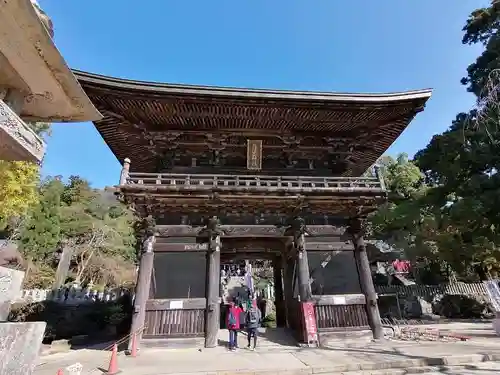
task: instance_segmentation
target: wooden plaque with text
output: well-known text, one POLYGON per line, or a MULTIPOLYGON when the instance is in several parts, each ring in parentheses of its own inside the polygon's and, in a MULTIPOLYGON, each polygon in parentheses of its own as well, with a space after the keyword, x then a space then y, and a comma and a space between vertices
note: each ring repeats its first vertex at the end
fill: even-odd
POLYGON ((262 140, 247 140, 247 170, 262 170, 262 140))

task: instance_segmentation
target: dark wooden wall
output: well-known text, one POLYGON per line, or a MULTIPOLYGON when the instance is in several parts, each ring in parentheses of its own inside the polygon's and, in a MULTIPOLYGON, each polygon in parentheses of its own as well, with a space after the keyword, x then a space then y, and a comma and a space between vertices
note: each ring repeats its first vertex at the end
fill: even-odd
POLYGON ((152 277, 152 285, 153 293, 151 297, 155 299, 177 299, 200 298, 205 298, 206 280, 206 254, 203 252, 187 252, 183 253, 177 252, 156 252, 154 262, 154 271, 152 277))
POLYGON ((311 287, 313 295, 362 294, 358 273, 353 251, 331 252, 314 252, 308 251, 308 258, 310 273, 313 280, 311 287), (320 264, 330 257, 327 265, 323 268, 320 264))
POLYGON ((206 302, 205 298, 198 298, 194 299, 187 299, 175 300, 169 299, 153 300, 149 300, 146 307, 146 311, 145 328, 143 337, 147 339, 150 338, 178 338, 204 336, 205 332, 205 308, 206 302), (182 308, 178 308, 180 303, 182 303, 182 308))

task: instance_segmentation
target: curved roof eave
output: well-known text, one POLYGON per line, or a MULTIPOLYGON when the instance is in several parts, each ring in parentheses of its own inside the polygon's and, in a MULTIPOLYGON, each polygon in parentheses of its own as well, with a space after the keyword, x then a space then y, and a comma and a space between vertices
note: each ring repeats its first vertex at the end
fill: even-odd
POLYGON ((291 100, 302 101, 345 102, 351 102, 372 104, 393 103, 409 101, 426 101, 432 96, 432 89, 424 89, 401 92, 383 93, 343 93, 302 91, 234 88, 211 86, 205 86, 173 84, 162 83, 124 79, 90 73, 77 70, 73 70, 74 75, 81 83, 110 90, 125 91, 133 91, 138 93, 154 95, 188 95, 211 96, 257 99, 291 100))

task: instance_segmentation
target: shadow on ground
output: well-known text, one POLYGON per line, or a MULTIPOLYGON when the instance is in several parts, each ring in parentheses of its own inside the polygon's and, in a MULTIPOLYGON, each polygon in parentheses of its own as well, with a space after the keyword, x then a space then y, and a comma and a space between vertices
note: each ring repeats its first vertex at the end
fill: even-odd
POLYGON ((112 350, 114 344, 117 344, 118 348, 118 351, 123 351, 127 349, 128 345, 128 339, 126 338, 116 339, 112 339, 108 337, 104 337, 100 338, 96 337, 97 338, 88 338, 87 340, 76 342, 75 343, 71 342, 71 350, 80 350, 84 349, 95 350, 108 351, 112 350))

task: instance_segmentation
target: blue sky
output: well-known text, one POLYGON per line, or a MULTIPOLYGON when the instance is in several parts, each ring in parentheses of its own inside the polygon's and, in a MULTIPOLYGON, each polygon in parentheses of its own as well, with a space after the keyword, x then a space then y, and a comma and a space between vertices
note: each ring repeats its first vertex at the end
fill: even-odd
MULTIPOLYGON (((487 5, 487 1, 458 0, 314 0, 145 0, 141 2, 117 0, 39 0, 40 4, 52 19, 55 27, 55 42, 71 68, 118 77, 176 83, 263 88, 356 92, 388 92, 432 87, 435 93, 425 109, 388 151, 392 154, 405 151, 411 155, 426 146, 432 135, 444 131, 458 112, 470 109, 474 99, 459 82, 469 64, 481 51, 476 47, 463 46, 461 29, 469 13, 477 7, 487 5)), ((79 175, 90 180, 97 188, 118 183, 120 165, 91 123, 54 124, 43 168, 44 175, 79 175)))

